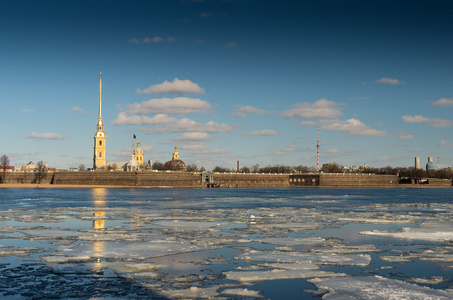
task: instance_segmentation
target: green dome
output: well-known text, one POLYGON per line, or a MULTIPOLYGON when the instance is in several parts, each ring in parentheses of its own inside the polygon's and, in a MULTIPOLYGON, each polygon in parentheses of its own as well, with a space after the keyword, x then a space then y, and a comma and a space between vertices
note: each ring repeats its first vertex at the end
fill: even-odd
POLYGON ((434 170, 436 169, 434 163, 432 162, 428 162, 426 165, 426 170, 434 170))

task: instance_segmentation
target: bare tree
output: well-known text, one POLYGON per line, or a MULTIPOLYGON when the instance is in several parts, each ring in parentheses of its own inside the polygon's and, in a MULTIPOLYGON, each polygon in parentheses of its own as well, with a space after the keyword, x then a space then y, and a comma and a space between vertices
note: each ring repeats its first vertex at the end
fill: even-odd
POLYGON ((86 169, 85 165, 84 164, 80 164, 78 168, 79 171, 85 171, 86 169))
POLYGON ((198 168, 196 164, 191 164, 187 166, 187 172, 197 172, 198 170, 198 168))
POLYGON ((6 183, 6 170, 10 163, 8 156, 4 155, 3 154, 0 158, 0 166, 1 166, 3 170, 3 174, 2 181, 4 183, 6 183))
POLYGON ((40 184, 42 179, 44 176, 46 171, 45 167, 45 163, 43 161, 39 161, 36 165, 37 165, 37 169, 36 180, 38 184, 40 184))

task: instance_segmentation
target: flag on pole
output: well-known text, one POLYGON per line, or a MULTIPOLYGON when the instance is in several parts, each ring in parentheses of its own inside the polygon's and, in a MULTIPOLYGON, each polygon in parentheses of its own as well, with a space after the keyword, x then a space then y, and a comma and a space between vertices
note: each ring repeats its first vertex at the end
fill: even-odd
POLYGON ((136 139, 136 136, 137 135, 133 134, 133 139, 136 139))

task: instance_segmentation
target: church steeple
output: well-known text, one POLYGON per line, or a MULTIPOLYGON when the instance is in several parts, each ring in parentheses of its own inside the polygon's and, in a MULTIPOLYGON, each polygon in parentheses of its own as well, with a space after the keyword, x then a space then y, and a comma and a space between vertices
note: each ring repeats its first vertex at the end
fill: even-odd
POLYGON ((103 130, 102 113, 102 71, 100 74, 99 97, 99 107, 98 124, 98 131, 101 130, 101 131, 103 130))
POLYGON ((106 163, 106 159, 105 154, 106 150, 105 141, 105 135, 102 118, 102 73, 100 73, 99 99, 99 112, 97 126, 97 130, 94 137, 94 145, 93 168, 98 169, 101 167, 105 167, 106 163))

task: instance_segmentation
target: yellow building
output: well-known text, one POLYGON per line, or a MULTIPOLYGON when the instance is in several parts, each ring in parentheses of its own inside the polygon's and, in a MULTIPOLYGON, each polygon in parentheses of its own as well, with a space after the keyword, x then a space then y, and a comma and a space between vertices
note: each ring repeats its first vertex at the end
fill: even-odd
POLYGON ((103 125, 102 116, 102 72, 100 75, 100 80, 99 103, 99 113, 97 125, 97 130, 94 137, 94 148, 93 165, 93 169, 98 170, 106 167, 106 145, 105 143, 106 139, 103 125))
POLYGON ((140 166, 144 164, 143 159, 143 151, 140 146, 140 142, 138 140, 137 144, 137 148, 134 151, 134 153, 135 159, 140 166))

